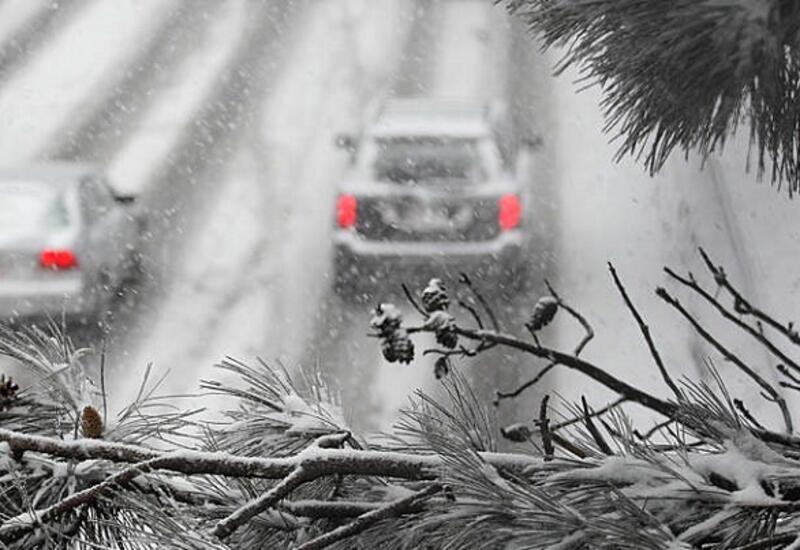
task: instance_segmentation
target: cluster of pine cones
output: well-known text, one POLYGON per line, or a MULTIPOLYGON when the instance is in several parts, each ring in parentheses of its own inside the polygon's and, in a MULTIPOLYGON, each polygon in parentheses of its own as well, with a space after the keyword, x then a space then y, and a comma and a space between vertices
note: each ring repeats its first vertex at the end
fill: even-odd
POLYGON ((414 358, 414 346, 407 332, 402 326, 402 316, 399 310, 392 304, 382 304, 376 307, 375 312, 370 324, 377 332, 377 336, 381 339, 382 354, 388 362, 410 363, 414 358))
POLYGON ((436 341, 445 348, 452 349, 456 347, 458 340, 454 318, 447 311, 450 301, 444 285, 441 279, 435 278, 430 280, 429 284, 423 291, 421 297, 422 305, 424 310, 429 316, 426 322, 426 327, 435 331, 436 341))

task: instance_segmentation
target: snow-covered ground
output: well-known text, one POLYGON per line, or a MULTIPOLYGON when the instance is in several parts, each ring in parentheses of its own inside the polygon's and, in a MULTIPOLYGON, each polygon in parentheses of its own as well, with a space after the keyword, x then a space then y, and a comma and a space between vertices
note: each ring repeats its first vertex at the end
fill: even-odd
MULTIPOLYGON (((787 268, 792 248, 797 245, 797 231, 792 229, 792 203, 783 195, 755 182, 755 176, 744 172, 742 143, 730 145, 720 158, 711 159, 704 168, 694 155, 687 163, 680 154, 674 155, 660 173, 652 179, 641 165, 628 157, 615 164, 612 159, 616 149, 600 131, 603 121, 598 105, 599 93, 595 88, 576 94, 575 71, 550 81, 556 114, 552 135, 556 141, 554 165, 561 233, 557 255, 559 291, 593 322, 597 335, 584 354, 608 371, 647 390, 664 395, 665 389, 639 330, 612 283, 605 262, 613 262, 634 301, 646 319, 668 367, 674 377, 708 378, 702 361, 711 354, 679 314, 654 295, 655 287, 664 286, 702 317, 734 351, 744 352, 744 342, 687 291, 670 280, 661 270, 666 265, 683 274, 690 270, 711 288, 715 287, 697 252, 698 245, 704 247, 746 294, 788 316, 797 300, 797 275, 787 268)), ((755 411, 773 415, 776 408, 757 397, 757 389, 738 371, 717 357, 713 360, 736 396, 745 398, 755 411)), ((554 385, 568 399, 578 399, 582 393, 591 397, 598 406, 603 400, 595 384, 579 374, 560 370, 554 385)), ((561 347, 569 349, 580 333, 569 318, 562 316, 553 331, 561 347)), ((769 380, 777 378, 760 353, 752 359, 769 380)))
POLYGON ((290 36, 282 38, 292 44, 278 82, 264 90, 262 115, 246 137, 231 169, 222 175, 217 196, 200 231, 186 243, 170 293, 160 305, 136 352, 127 359, 132 370, 152 361, 158 369, 171 369, 173 374, 166 383, 170 390, 180 392, 195 390, 199 379, 215 376, 213 366, 227 354, 244 360, 284 358, 289 364, 299 358, 318 305, 327 289, 329 237, 335 178, 345 159, 333 146, 334 133, 357 123, 364 105, 386 86, 410 20, 407 4, 398 0, 367 1, 345 0, 337 2, 314 3, 302 17, 302 25, 290 36))
POLYGON ((186 126, 198 112, 218 81, 218 76, 236 52, 247 15, 247 4, 242 0, 231 0, 212 7, 208 18, 212 24, 203 39, 181 63, 159 90, 157 100, 139 120, 121 149, 115 153, 107 169, 110 181, 121 194, 143 195, 155 180, 155 175, 171 152, 176 148, 186 126))
POLYGON ((42 16, 48 9, 53 9, 52 4, 49 0, 9 0, 0 4, 0 48, 9 48, 14 47, 13 43, 18 35, 26 27, 32 24, 35 19, 42 16))
POLYGON ((177 0, 143 3, 127 3, 99 1, 95 0, 53 38, 44 50, 32 58, 26 66, 3 85, 0 91, 0 162, 7 164, 34 160, 52 142, 58 131, 73 122, 82 108, 87 106, 103 91, 102 86, 114 72, 127 67, 131 59, 155 31, 166 12, 175 7, 177 0))

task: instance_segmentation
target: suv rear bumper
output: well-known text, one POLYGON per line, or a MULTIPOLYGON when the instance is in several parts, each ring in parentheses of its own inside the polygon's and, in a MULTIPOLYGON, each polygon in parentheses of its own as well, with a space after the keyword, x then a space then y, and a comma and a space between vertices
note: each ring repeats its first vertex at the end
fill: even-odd
POLYGON ((523 262, 525 242, 521 231, 508 231, 489 241, 477 242, 391 242, 369 241, 350 231, 338 231, 334 237, 336 278, 341 283, 376 284, 385 278, 391 284, 399 279, 411 283, 423 284, 433 276, 456 280, 462 271, 475 278, 501 282, 515 274, 523 262))
POLYGON ((0 319, 47 316, 58 318, 63 314, 70 316, 89 316, 95 312, 96 306, 96 300, 86 288, 80 276, 46 281, 41 280, 25 281, 0 281, 0 319))

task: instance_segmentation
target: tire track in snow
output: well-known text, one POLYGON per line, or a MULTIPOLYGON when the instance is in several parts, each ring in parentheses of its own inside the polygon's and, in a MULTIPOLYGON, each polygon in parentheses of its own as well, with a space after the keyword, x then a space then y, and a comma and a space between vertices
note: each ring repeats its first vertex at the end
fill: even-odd
MULTIPOLYGON (((380 417, 385 414, 385 405, 375 387, 381 368, 394 368, 398 366, 382 364, 379 348, 374 341, 366 337, 369 317, 369 303, 377 299, 374 295, 364 296, 356 304, 340 298, 333 289, 331 277, 327 276, 323 283, 325 287, 311 329, 305 332, 299 355, 293 356, 305 367, 316 365, 342 392, 344 406, 349 407, 346 413, 356 429, 375 429, 381 422, 380 417)), ((364 97, 361 104, 372 108, 380 98, 391 95, 406 96, 424 95, 431 85, 433 78, 433 55, 437 47, 441 25, 441 3, 417 0, 409 11, 412 21, 401 47, 403 54, 394 66, 386 88, 364 97)), ((322 268, 326 275, 331 275, 330 244, 332 227, 321 237, 328 240, 328 251, 325 255, 326 264, 322 268)), ((382 301, 391 298, 392 288, 375 288, 382 301)), ((338 179, 344 172, 343 164, 335 174, 338 179)), ((330 227, 333 222, 330 213, 326 218, 330 227)), ((362 111, 361 119, 371 113, 362 111)), ((328 203, 332 213, 333 198, 328 203)), ((387 287, 398 281, 387 282, 387 287)))
POLYGON ((7 81, 16 70, 38 53, 48 39, 86 4, 85 0, 62 0, 56 3, 49 0, 17 0, 5 2, 0 8, 0 36, 4 36, 0 46, 0 81, 7 81))
MULTIPOLYGON (((347 10, 360 3, 374 20, 382 5, 400 6, 401 2, 363 3, 349 1, 321 3, 301 18, 306 24, 287 62, 287 68, 275 89, 270 91, 258 123, 244 139, 243 161, 234 164, 233 172, 224 174, 225 187, 209 214, 211 228, 189 245, 188 252, 218 249, 226 240, 219 221, 227 218, 234 240, 210 262, 181 276, 186 285, 171 296, 167 316, 183 346, 165 342, 158 361, 168 365, 192 363, 209 377, 208 368, 224 354, 249 355, 262 351, 275 355, 303 344, 297 334, 305 333, 319 296, 305 293, 294 285, 298 278, 308 285, 324 287, 327 253, 317 254, 318 247, 328 248, 327 237, 313 230, 320 223, 327 228, 329 192, 320 187, 330 187, 327 175, 342 158, 332 148, 332 134, 373 89, 385 87, 386 61, 373 51, 375 59, 360 66, 358 50, 347 45, 366 26, 365 17, 349 18, 347 10), (215 315, 190 318, 178 311, 188 301, 215 315), (296 258, 311 248, 317 257, 307 262, 314 265, 296 266, 296 258)), ((391 22, 387 16, 381 17, 387 25, 391 22)))
MULTIPOLYGON (((249 10, 245 27, 241 32, 233 54, 189 122, 179 133, 165 155, 156 160, 156 164, 141 174, 142 180, 135 184, 143 189, 141 204, 151 215, 150 238, 145 253, 153 271, 137 292, 141 295, 134 305, 121 313, 115 325, 123 328, 113 351, 119 364, 126 364, 135 372, 152 359, 164 356, 163 350, 179 339, 183 348, 193 345, 186 340, 185 327, 165 325, 162 320, 175 312, 168 311, 169 300, 184 291, 191 282, 179 279, 183 259, 190 264, 197 259, 187 256, 188 237, 193 234, 201 235, 208 229, 204 221, 227 182, 225 176, 236 157, 236 148, 242 136, 249 136, 248 129, 259 111, 259 90, 268 87, 282 68, 284 45, 281 39, 290 33, 307 2, 262 1, 245 3, 249 10)), ((203 310, 192 317, 216 315, 214 311, 203 310)), ((200 303, 191 303, 182 307, 200 307, 200 303)), ((158 360, 159 366, 175 362, 158 360)), ((203 337, 193 332, 191 339, 203 337)), ((123 394, 125 388, 116 388, 123 394)))
POLYGON ((158 27, 160 13, 178 1, 174 0, 136 4, 110 2, 96 0, 89 4, 54 36, 47 48, 31 58, 0 90, 0 160, 5 163, 21 163, 33 161, 52 141, 60 129, 69 124, 103 87, 109 74, 136 58, 137 45, 147 40, 158 27))
POLYGON ((54 139, 40 156, 50 159, 69 160, 85 160, 107 162, 124 138, 131 133, 133 124, 157 96, 159 85, 190 50, 208 24, 208 20, 216 15, 223 3, 212 4, 209 0, 181 0, 179 4, 170 9, 157 30, 141 48, 127 66, 116 69, 104 86, 104 91, 93 97, 87 105, 81 105, 78 110, 56 134, 54 139))

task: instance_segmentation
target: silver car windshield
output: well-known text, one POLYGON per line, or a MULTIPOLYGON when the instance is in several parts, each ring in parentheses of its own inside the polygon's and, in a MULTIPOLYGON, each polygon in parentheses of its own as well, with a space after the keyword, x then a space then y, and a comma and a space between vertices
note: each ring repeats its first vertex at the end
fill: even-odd
POLYGON ((67 226, 70 222, 69 211, 66 204, 64 191, 39 183, 2 183, 0 187, 0 232, 13 232, 61 228, 67 226))
POLYGON ((372 175, 378 181, 402 183, 420 183, 442 181, 462 181, 466 183, 482 181, 487 178, 487 170, 478 139, 410 138, 380 138, 375 140, 370 162, 372 175))

